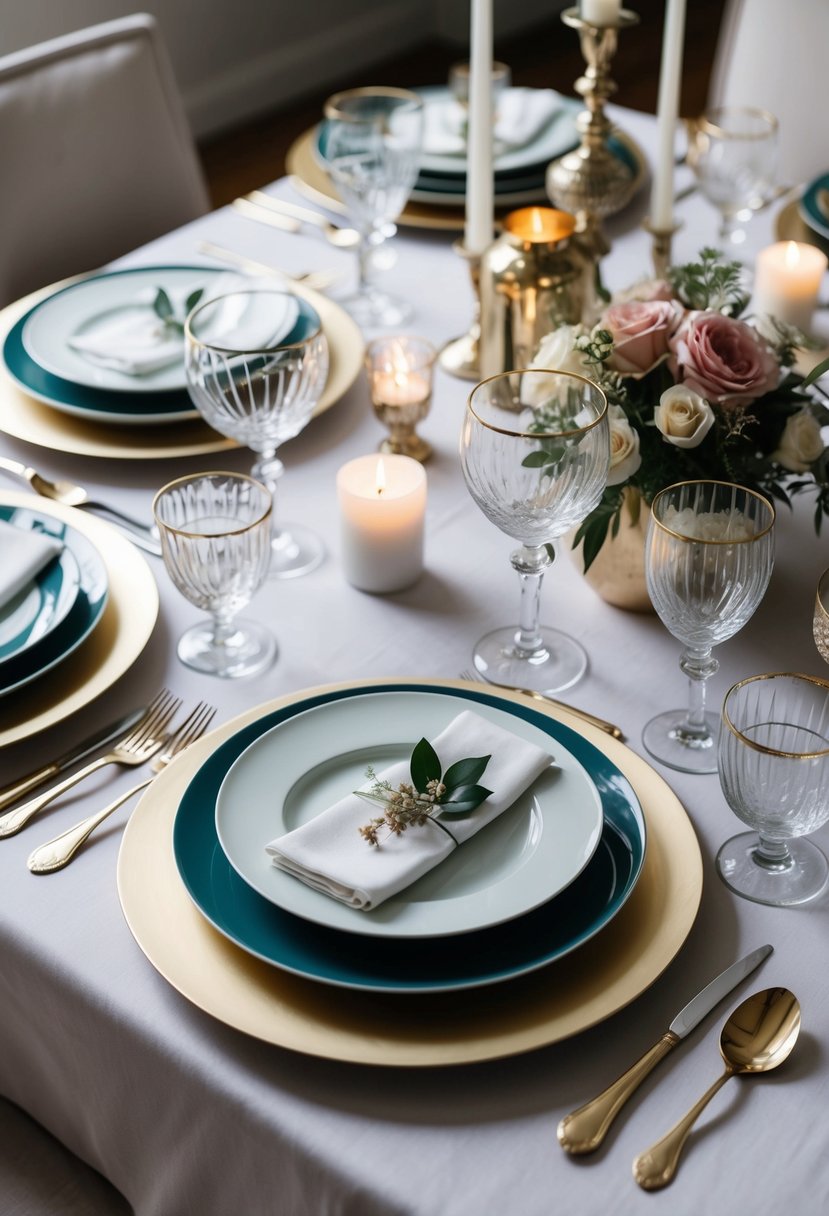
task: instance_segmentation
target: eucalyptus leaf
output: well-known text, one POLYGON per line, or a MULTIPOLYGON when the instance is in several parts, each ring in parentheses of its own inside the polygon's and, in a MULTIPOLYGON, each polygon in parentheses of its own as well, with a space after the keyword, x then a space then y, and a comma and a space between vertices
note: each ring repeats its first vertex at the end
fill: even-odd
POLYGON ((168 294, 164 288, 160 287, 157 290, 153 305, 153 308, 156 313, 163 321, 167 322, 173 318, 174 314, 172 303, 168 294))
POLYGON ((448 768, 441 779, 447 790, 445 798, 449 799, 457 789, 463 786, 476 783, 483 774, 492 755, 480 757, 475 757, 459 760, 448 768))
POLYGON ((203 287, 194 290, 187 298, 185 302, 185 310, 188 314, 199 302, 204 294, 204 288, 203 287))
POLYGON ((450 800, 441 802, 439 813, 452 817, 459 817, 468 814, 479 806, 493 791, 477 784, 460 787, 454 791, 454 797, 450 800))
POLYGON ((441 765, 437 754, 431 744, 426 738, 422 738, 413 750, 410 763, 410 772, 412 784, 417 791, 425 792, 429 781, 440 781, 441 775, 441 765))

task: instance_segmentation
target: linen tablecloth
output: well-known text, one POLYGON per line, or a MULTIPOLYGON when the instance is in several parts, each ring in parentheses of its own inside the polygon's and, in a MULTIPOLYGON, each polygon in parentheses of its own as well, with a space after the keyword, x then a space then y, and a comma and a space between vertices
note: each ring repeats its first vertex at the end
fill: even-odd
MULTIPOLYGON (((829 1206, 829 1158, 824 1116, 829 1098, 829 896, 804 909, 776 910, 732 897, 713 872, 719 844, 741 827, 726 806, 716 776, 696 777, 660 770, 685 803, 700 838, 706 875, 701 910, 685 947, 650 991, 607 1022, 572 1040, 521 1057, 462 1069, 409 1071, 336 1064, 261 1044, 220 1024, 186 1002, 151 967, 132 938, 119 908, 115 880, 120 821, 102 830, 68 869, 47 879, 31 876, 24 865, 31 848, 128 787, 132 774, 99 776, 25 832, 0 844, 0 1028, 0 1091, 121 1190, 139 1216, 350 1214, 354 1216, 545 1216, 557 1212, 610 1216, 657 1212, 717 1216, 748 1211, 809 1216, 829 1206), (702 1118, 671 1189, 645 1196, 631 1180, 630 1161, 680 1116, 720 1071, 718 1031, 737 995, 718 1009, 642 1088, 596 1158, 573 1162, 556 1145, 555 1127, 561 1116, 599 1091, 659 1036, 680 1007, 726 964, 767 940, 776 952, 739 994, 777 983, 791 987, 803 1003, 803 1033, 789 1064, 766 1078, 732 1082, 702 1118)), ((470 646, 484 631, 516 619, 519 586, 507 559, 512 543, 483 518, 463 487, 456 444, 468 385, 438 373, 432 412, 420 429, 436 449, 428 470, 426 574, 410 591, 381 598, 348 587, 338 561, 335 472, 347 460, 375 449, 381 436, 362 377, 343 400, 287 446, 278 512, 323 534, 330 554, 309 577, 267 584, 248 612, 274 629, 280 653, 272 670, 251 682, 221 683, 188 671, 175 660, 176 636, 199 615, 172 588, 159 561, 153 564, 163 600, 158 628, 137 665, 81 717, 1 754, 4 780, 25 772, 39 755, 50 756, 167 683, 187 701, 214 700, 221 720, 282 693, 341 679, 416 674, 453 677, 470 665, 470 646)), ((621 724, 636 751, 645 720, 686 698, 677 644, 655 617, 623 613, 598 600, 561 552, 543 588, 543 619, 578 635, 590 654, 590 673, 569 695, 572 701, 621 724)), ((717 651, 722 667, 711 683, 711 705, 741 676, 780 668, 824 674, 810 634, 817 576, 829 562, 828 537, 815 538, 808 501, 778 516, 777 561, 769 592, 751 623, 717 651)), ((201 261, 197 244, 206 237, 291 271, 337 266, 348 288, 354 260, 313 236, 287 237, 225 209, 123 258, 122 265, 201 261)), ((467 327, 472 307, 466 269, 445 236, 402 230, 389 283, 417 307, 412 329, 439 343, 467 327)), ((183 472, 212 467, 249 468, 246 452, 170 462, 96 462, 36 449, 0 437, 0 451, 72 480, 134 512, 148 513, 154 489, 183 472)), ((608 228, 614 244, 604 272, 612 288, 649 273, 650 239, 638 227, 647 205, 646 193, 608 228)), ((716 214, 698 195, 679 205, 675 259, 688 258, 716 236, 716 214)), ((654 146, 654 120, 617 110, 626 129, 648 149, 654 146)), ((772 213, 752 220, 745 257, 772 239, 772 213)), ((829 848, 829 828, 816 837, 829 848)), ((271 188, 290 197, 285 181, 271 188)))

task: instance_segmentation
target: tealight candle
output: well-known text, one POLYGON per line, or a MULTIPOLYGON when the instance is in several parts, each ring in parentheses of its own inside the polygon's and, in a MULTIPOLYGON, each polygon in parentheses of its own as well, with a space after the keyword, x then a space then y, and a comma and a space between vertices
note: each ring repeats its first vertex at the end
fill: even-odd
POLYGON ((377 416, 390 430, 390 438, 383 440, 378 449, 385 453, 408 456, 422 462, 431 455, 431 448, 415 431, 416 424, 425 417, 431 404, 433 367, 436 356, 435 348, 425 339, 403 336, 377 338, 367 346, 366 364, 373 407, 377 416))
POLYGON ((354 459, 340 468, 337 475, 342 561, 346 580, 357 588, 371 593, 386 593, 404 589, 416 581, 423 571, 424 530, 426 499, 426 475, 421 465, 410 457, 393 455, 369 455, 354 459))
POLYGON ((621 0, 580 0, 579 7, 579 14, 582 20, 587 23, 598 27, 617 24, 621 8, 621 0))
POLYGON ((782 241, 761 250, 756 259, 753 307, 755 312, 768 314, 805 332, 809 329, 823 275, 827 269, 827 257, 813 245, 792 241, 782 241))

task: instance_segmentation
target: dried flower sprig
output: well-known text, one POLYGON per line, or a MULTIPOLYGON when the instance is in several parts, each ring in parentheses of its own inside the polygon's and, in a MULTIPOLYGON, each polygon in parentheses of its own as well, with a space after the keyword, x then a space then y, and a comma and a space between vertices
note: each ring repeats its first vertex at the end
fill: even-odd
POLYGON ((468 815, 493 792, 478 784, 492 756, 466 758, 453 763, 443 774, 440 760, 432 745, 424 737, 414 748, 410 761, 410 782, 401 782, 395 790, 387 780, 379 779, 373 766, 368 766, 365 777, 373 783, 368 791, 354 791, 359 797, 383 805, 384 813, 358 829, 369 845, 380 846, 380 829, 386 827, 390 835, 399 836, 411 826, 420 827, 431 821, 438 827, 443 827, 435 818, 437 813, 458 818, 468 815))

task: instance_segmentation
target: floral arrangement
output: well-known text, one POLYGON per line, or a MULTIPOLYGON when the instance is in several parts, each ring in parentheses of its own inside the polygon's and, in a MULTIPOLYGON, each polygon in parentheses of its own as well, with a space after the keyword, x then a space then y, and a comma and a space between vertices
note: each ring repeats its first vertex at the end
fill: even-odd
POLYGON ((739 263, 721 262, 718 251, 703 249, 697 262, 671 269, 668 281, 645 282, 613 299, 595 327, 562 326, 544 339, 531 365, 580 373, 602 386, 610 403, 611 468, 602 500, 578 530, 573 544, 582 542, 585 569, 591 564, 609 533, 617 535, 626 499, 635 515, 641 497, 648 504, 660 489, 683 480, 712 479, 741 484, 788 505, 793 495, 809 490, 816 494, 815 526, 818 531, 824 514, 829 514, 829 456, 820 431, 829 421, 829 410, 803 391, 820 369, 807 380, 790 371, 802 333, 766 315, 743 320, 749 297, 743 288, 739 263))
POLYGON ((384 813, 359 829, 360 834, 370 845, 379 846, 379 830, 385 827, 389 834, 399 836, 411 826, 422 826, 429 822, 447 830, 434 816, 439 813, 449 816, 464 817, 478 807, 492 792, 478 783, 491 759, 490 755, 458 760, 443 773, 440 759, 429 741, 423 737, 413 750, 410 762, 410 783, 401 782, 395 790, 388 781, 378 778, 373 765, 367 768, 365 777, 373 783, 368 791, 354 791, 359 797, 383 805, 384 813))

